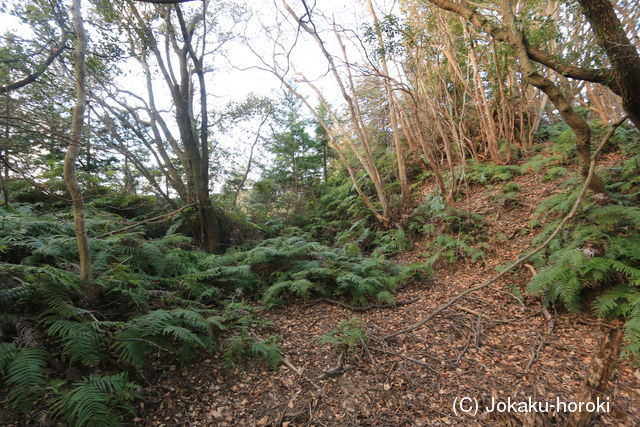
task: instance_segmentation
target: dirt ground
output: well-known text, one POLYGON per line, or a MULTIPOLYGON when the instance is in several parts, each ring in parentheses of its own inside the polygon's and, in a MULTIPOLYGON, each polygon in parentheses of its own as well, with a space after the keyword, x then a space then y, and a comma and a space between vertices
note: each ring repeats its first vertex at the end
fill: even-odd
MULTIPOLYGON (((532 273, 524 267, 493 285, 464 299, 417 330, 383 343, 375 338, 409 325, 463 290, 479 284, 495 275, 495 267, 513 260, 524 251, 539 229, 531 230, 529 224, 537 203, 550 195, 563 191, 557 182, 544 182, 539 174, 526 174, 514 178, 519 187, 520 206, 500 206, 490 197, 500 189, 474 189, 472 197, 462 202, 460 207, 484 215, 489 224, 491 246, 484 262, 458 264, 437 270, 433 280, 408 284, 399 290, 396 301, 414 301, 398 307, 355 312, 343 307, 321 302, 310 303, 302 301, 278 310, 265 311, 260 315, 272 321, 289 365, 270 371, 258 362, 228 370, 217 356, 200 360, 183 367, 171 366, 154 374, 154 396, 141 406, 142 417, 135 420, 139 425, 221 425, 341 425, 552 425, 562 421, 564 414, 543 414, 535 419, 524 414, 488 412, 482 409, 494 399, 524 401, 530 397, 537 402, 574 401, 581 391, 586 371, 606 331, 620 324, 596 319, 587 312, 577 315, 551 310, 555 325, 551 334, 538 298, 518 296, 514 289, 523 291, 532 273), (338 365, 338 350, 317 340, 342 321, 358 316, 370 338, 366 345, 345 354, 341 371, 331 376, 322 373, 338 365), (453 412, 454 400, 465 397, 478 401, 480 411, 474 415, 453 412)), ((595 425, 640 426, 640 369, 631 359, 622 359, 610 384, 609 396, 610 412, 595 416, 595 425)), ((422 260, 425 242, 418 242, 413 250, 399 257, 399 263, 422 260)))

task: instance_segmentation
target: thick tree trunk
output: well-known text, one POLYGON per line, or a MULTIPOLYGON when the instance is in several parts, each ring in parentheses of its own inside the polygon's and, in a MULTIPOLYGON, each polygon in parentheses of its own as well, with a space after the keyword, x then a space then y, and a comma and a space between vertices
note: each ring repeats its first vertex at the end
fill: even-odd
POLYGON ((71 197, 75 230, 79 256, 80 277, 85 287, 85 296, 90 300, 95 299, 95 289, 92 283, 92 270, 88 238, 86 228, 83 197, 77 179, 75 171, 75 163, 81 147, 84 116, 86 107, 86 91, 85 87, 86 73, 85 63, 86 39, 81 11, 81 0, 73 0, 72 9, 73 22, 76 35, 74 59, 76 85, 76 103, 73 111, 70 143, 64 159, 64 178, 71 197))
POLYGON ((617 16, 610 0, 579 0, 580 5, 596 36, 598 43, 605 51, 611 63, 614 78, 617 82, 625 111, 630 119, 639 130, 640 128, 640 55, 625 33, 624 28, 617 16))

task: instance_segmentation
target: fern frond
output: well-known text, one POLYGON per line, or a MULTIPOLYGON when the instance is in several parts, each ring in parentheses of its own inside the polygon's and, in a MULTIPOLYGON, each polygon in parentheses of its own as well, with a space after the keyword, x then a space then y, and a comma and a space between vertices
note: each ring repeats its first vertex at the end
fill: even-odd
POLYGON ((44 393, 44 389, 46 382, 46 362, 47 354, 44 350, 31 348, 19 347, 6 343, 0 343, 0 374, 4 383, 8 389, 7 399, 11 406, 23 412, 28 412, 35 400, 44 393))
POLYGON ((133 412, 132 401, 139 397, 139 386, 129 382, 126 373, 120 373, 115 375, 93 375, 73 384, 72 388, 64 392, 54 400, 51 406, 51 411, 58 416, 62 416, 75 426, 99 425, 110 426, 120 425, 122 420, 120 414, 113 409, 118 408, 133 412))

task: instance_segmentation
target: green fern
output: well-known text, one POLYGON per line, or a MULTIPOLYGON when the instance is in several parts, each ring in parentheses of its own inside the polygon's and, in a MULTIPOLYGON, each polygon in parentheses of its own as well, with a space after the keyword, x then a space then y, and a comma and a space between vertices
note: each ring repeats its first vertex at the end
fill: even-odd
POLYGON ((5 389, 8 389, 6 397, 11 406, 25 413, 29 411, 32 405, 33 401, 44 394, 45 390, 47 372, 46 371, 46 362, 47 354, 44 350, 31 348, 19 347, 6 343, 0 343, 0 376, 3 380, 5 389))
POLYGON ((232 337, 228 340, 225 349, 224 355, 226 363, 230 366, 236 365, 239 362, 248 358, 257 356, 263 358, 268 366, 273 369, 277 368, 281 363, 283 359, 282 351, 276 342, 276 337, 271 337, 264 339, 256 338, 250 335, 247 328, 242 328, 239 334, 232 337))
POLYGON ((132 401, 140 397, 139 392, 140 387, 129 381, 125 372, 113 375, 93 375, 73 384, 71 388, 62 392, 52 403, 51 410, 58 417, 62 416, 74 426, 102 425, 107 426, 116 426, 122 423, 121 411, 133 413, 132 401))
MULTIPOLYGON (((625 319, 625 328, 628 341, 627 351, 636 355, 640 354, 639 314, 640 258, 640 210, 635 206, 614 205, 600 206, 586 203, 580 211, 577 222, 569 226, 550 244, 548 248, 533 259, 539 268, 538 274, 533 277, 527 289, 531 294, 543 296, 545 303, 561 302, 569 311, 577 312, 591 303, 597 315, 608 317, 621 317, 625 319)), ((533 242, 534 246, 547 237, 557 223, 553 221, 533 242)), ((547 207, 566 207, 566 202, 554 197, 551 202, 546 202, 547 207)))
POLYGON ((468 181, 473 184, 483 184, 501 182, 512 180, 516 174, 520 174, 520 169, 518 166, 510 165, 497 165, 490 163, 471 163, 467 169, 466 174, 468 181))
POLYGON ((557 155, 543 155, 539 154, 529 160, 525 163, 521 167, 523 171, 532 171, 538 173, 548 166, 561 159, 561 157, 557 155))
POLYGON ((466 243, 465 238, 456 238, 447 234, 440 234, 430 242, 428 247, 432 251, 424 254, 427 256, 429 266, 443 261, 447 263, 452 264, 459 260, 466 259, 473 263, 477 262, 485 257, 485 252, 480 249, 475 248, 466 243))
POLYGON ((331 344, 341 350, 352 350, 363 343, 367 344, 368 340, 365 332, 361 329, 362 321, 358 318, 353 318, 341 322, 336 329, 332 330, 327 334, 318 338, 319 342, 331 344))
POLYGON ((104 339, 95 325, 91 322, 80 322, 64 319, 54 318, 46 319, 49 324, 48 333, 61 338, 63 350, 63 355, 69 359, 70 363, 79 362, 88 367, 94 367, 98 365, 105 356, 101 348, 102 343, 104 339))
POLYGON ((128 321, 117 324, 117 330, 114 335, 114 341, 112 345, 121 360, 136 366, 142 365, 151 351, 158 348, 176 348, 184 359, 192 356, 197 348, 210 349, 213 345, 211 324, 205 316, 211 313, 206 310, 202 311, 195 309, 190 310, 184 309, 176 309, 172 310, 155 310, 136 317, 128 321))

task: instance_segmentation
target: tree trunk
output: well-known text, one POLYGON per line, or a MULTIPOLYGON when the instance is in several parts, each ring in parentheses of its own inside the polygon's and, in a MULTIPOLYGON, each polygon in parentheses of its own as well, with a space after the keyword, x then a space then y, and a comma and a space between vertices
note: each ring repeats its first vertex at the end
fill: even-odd
MULTIPOLYGON (((577 399, 578 402, 592 402, 601 397, 603 401, 607 390, 609 381, 615 372, 617 362, 623 339, 623 331, 620 329, 611 329, 604 337, 599 346, 597 353, 592 356, 592 362, 588 369, 583 385, 583 391, 577 399)), ((566 427, 584 427, 592 425, 593 413, 588 411, 577 411, 571 413, 566 423, 566 427)))
POLYGON ((389 106, 389 115, 398 171, 398 180, 400 184, 402 200, 404 206, 408 205, 410 201, 411 195, 406 169, 403 146, 399 136, 400 130, 398 123, 397 106, 396 100, 390 84, 390 76, 387 63, 384 42, 380 28, 380 25, 371 0, 367 0, 366 4, 370 13, 376 33, 378 44, 380 51, 380 61, 383 73, 384 86, 389 106))
POLYGON ((4 143, 4 147, 0 147, 0 183, 2 187, 3 197, 4 201, 3 202, 4 206, 9 206, 9 197, 5 182, 8 177, 9 168, 7 163, 8 163, 8 152, 10 133, 9 117, 10 113, 10 104, 11 98, 6 94, 6 114, 7 120, 5 124, 4 143), (3 157, 2 148, 4 148, 4 155, 3 157))
POLYGON ((73 0, 72 9, 73 22, 76 35, 74 59, 74 67, 76 83, 76 103, 73 111, 71 133, 71 139, 64 160, 64 177, 71 199, 74 218, 74 223, 79 256, 80 277, 85 287, 85 295, 91 302, 95 297, 95 289, 92 283, 92 271, 89 244, 86 228, 83 197, 77 179, 75 165, 77 157, 79 153, 82 140, 84 115, 86 107, 86 70, 85 66, 86 38, 81 11, 81 0, 73 0))
POLYGON ((596 36, 598 43, 605 51, 611 63, 614 78, 617 82, 625 111, 630 119, 639 130, 640 128, 640 57, 635 47, 628 38, 620 21, 617 16, 610 0, 579 0, 580 5, 596 36))
MULTIPOLYGON (((283 0, 283 5, 286 10, 314 40, 327 60, 330 71, 339 87, 341 93, 347 104, 353 130, 362 149, 363 154, 349 137, 344 140, 372 180, 382 211, 382 215, 378 214, 370 200, 364 197, 364 193, 358 192, 364 201, 384 227, 388 227, 391 221, 390 208, 381 178, 371 151, 369 138, 366 132, 359 105, 354 82, 349 65, 346 48, 340 36, 334 27, 334 33, 343 54, 343 60, 346 65, 346 85, 339 74, 334 58, 327 50, 315 27, 302 21, 288 4, 283 0)), ((305 78, 305 82, 321 97, 319 90, 309 81, 305 78)), ((350 171, 351 179, 356 179, 355 175, 350 171)), ((284 84, 291 90, 290 86, 281 78, 284 84)))
MULTIPOLYGON (((522 31, 517 28, 511 0, 501 0, 502 12, 508 33, 507 39, 516 52, 522 73, 526 81, 544 92, 552 103, 558 110, 562 117, 575 133, 580 172, 584 179, 588 179, 589 172, 591 131, 586 121, 574 111, 570 101, 551 80, 534 70, 528 56, 522 31)), ((588 188, 595 193, 607 193, 603 183, 594 172, 588 184, 588 188)))

